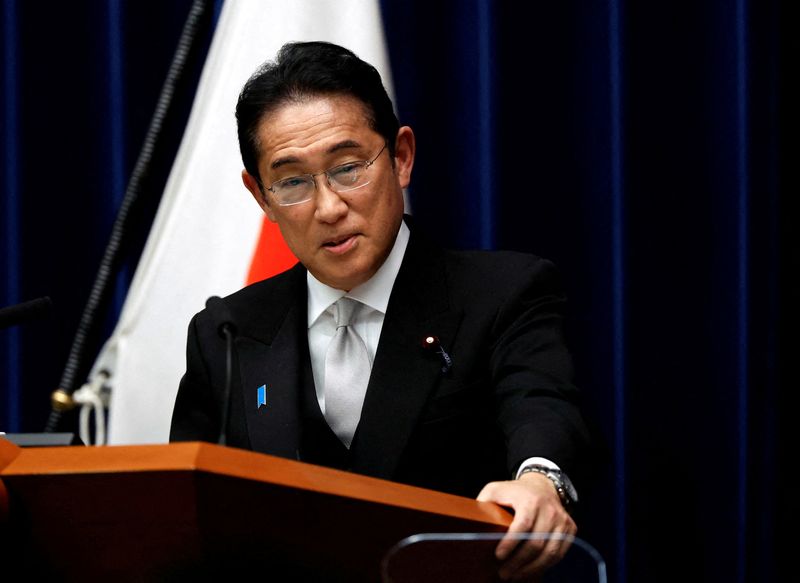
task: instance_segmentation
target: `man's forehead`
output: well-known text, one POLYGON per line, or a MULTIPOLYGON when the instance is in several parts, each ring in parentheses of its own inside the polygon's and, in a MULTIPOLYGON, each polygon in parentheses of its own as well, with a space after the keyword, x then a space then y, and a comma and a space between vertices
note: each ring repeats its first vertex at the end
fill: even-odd
POLYGON ((366 106, 359 100, 350 96, 335 95, 331 96, 317 96, 288 102, 265 114, 258 126, 258 142, 261 161, 274 168, 295 161, 310 153, 317 154, 334 153, 344 150, 369 147, 370 136, 375 133, 372 129, 366 106))
POLYGON ((285 132, 300 131, 304 129, 312 130, 316 127, 324 127, 329 124, 337 123, 346 124, 359 128, 370 129, 373 125, 369 107, 357 98, 349 95, 334 94, 310 96, 290 100, 264 113, 261 117, 257 126, 257 132, 261 139, 268 138, 275 132, 285 132))

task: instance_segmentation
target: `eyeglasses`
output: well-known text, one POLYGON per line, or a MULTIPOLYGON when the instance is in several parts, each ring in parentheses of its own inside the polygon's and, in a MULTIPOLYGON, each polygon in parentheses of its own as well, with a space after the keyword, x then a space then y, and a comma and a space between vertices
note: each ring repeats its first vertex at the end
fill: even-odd
POLYGON ((370 180, 367 171, 380 156, 387 146, 386 142, 374 158, 367 161, 356 161, 345 163, 315 174, 304 174, 283 179, 277 181, 267 188, 273 194, 279 206, 289 206, 303 203, 311 200, 316 189, 316 177, 325 174, 330 189, 337 193, 347 192, 361 188, 369 184, 370 180))

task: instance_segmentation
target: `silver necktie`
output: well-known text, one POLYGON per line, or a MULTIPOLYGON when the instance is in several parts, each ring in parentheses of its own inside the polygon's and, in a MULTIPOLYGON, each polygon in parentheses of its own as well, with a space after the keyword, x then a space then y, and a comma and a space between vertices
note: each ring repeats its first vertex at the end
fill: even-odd
POLYGON ((349 448, 359 421, 370 374, 370 363, 365 343, 350 324, 353 313, 358 306, 357 301, 344 297, 336 302, 336 332, 327 349, 325 361, 325 417, 330 427, 343 443, 349 448))

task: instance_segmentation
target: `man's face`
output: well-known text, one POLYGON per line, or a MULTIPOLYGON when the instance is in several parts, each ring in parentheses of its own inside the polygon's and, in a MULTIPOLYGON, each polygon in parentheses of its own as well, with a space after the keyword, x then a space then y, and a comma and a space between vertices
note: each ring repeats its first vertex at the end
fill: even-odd
POLYGON ((372 160, 385 144, 383 138, 369 127, 364 106, 355 98, 348 96, 313 96, 301 102, 285 104, 261 120, 258 132, 260 145, 259 172, 265 189, 262 194, 254 177, 243 171, 243 181, 271 221, 277 223, 287 244, 303 265, 320 281, 332 287, 349 290, 371 278, 391 251, 403 214, 403 189, 408 185, 414 158, 414 137, 410 127, 401 128, 396 139, 394 167, 386 148, 367 171, 370 183, 356 190, 338 193, 331 190, 324 174, 316 177, 316 189, 310 201, 291 206, 280 206, 267 188, 278 180, 303 174, 316 174, 346 162, 372 160))

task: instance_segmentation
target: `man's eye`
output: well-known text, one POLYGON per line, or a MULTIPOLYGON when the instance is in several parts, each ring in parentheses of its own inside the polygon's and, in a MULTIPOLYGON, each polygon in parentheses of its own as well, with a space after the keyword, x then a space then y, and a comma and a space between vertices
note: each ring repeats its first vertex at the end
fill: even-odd
POLYGON ((333 175, 337 177, 345 177, 353 175, 358 173, 359 168, 359 164, 354 162, 342 165, 335 168, 332 172, 333 175))
POLYGON ((306 184, 307 180, 303 177, 293 177, 282 180, 279 184, 281 188, 290 189, 300 187, 306 184))

